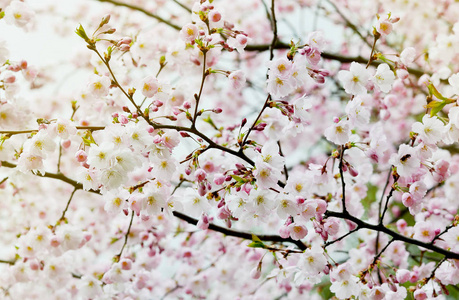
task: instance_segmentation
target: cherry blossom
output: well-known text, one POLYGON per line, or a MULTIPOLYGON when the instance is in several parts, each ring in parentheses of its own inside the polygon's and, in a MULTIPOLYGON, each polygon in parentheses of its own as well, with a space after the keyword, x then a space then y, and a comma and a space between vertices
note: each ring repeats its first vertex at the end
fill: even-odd
POLYGON ((338 78, 342 84, 346 92, 347 93, 355 95, 359 94, 363 94, 367 91, 365 86, 370 78, 370 74, 366 68, 360 64, 353 62, 350 67, 349 71, 345 70, 341 70, 338 74, 338 78))

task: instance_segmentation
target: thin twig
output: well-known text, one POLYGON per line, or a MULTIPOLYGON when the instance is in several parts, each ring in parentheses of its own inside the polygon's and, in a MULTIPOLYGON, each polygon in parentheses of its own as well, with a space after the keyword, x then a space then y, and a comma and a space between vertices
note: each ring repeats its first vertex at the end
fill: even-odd
POLYGON ((339 241, 340 241, 346 237, 359 230, 361 229, 358 227, 356 227, 356 228, 352 230, 340 237, 332 241, 328 242, 324 244, 324 248, 325 248, 339 241))
POLYGON ((347 213, 330 211, 326 211, 324 215, 327 217, 336 217, 342 219, 346 219, 353 222, 359 227, 381 232, 387 234, 396 240, 421 247, 432 251, 442 255, 449 259, 459 259, 459 253, 452 252, 431 244, 422 242, 418 240, 410 238, 392 230, 388 228, 381 224, 376 224, 378 225, 368 223, 347 213))
POLYGON ((180 2, 176 0, 171 0, 181 7, 187 11, 191 13, 192 11, 192 10, 180 2))
POLYGON ((65 215, 68 209, 73 197, 75 193, 75 192, 79 189, 75 187, 70 196, 68 201, 67 202, 66 206, 62 213, 61 217, 59 219, 56 224, 56 227, 61 222, 65 220, 65 215))
POLYGON ((343 145, 340 153, 339 170, 341 180, 342 190, 342 201, 343 213, 347 213, 346 205, 345 200, 346 202, 345 193, 345 184, 343 168, 343 162, 344 152, 345 150, 343 145))
POLYGON ((176 30, 181 30, 181 27, 178 26, 172 23, 167 20, 162 18, 157 15, 150 12, 138 6, 133 5, 113 0, 95 0, 101 2, 105 2, 113 4, 113 5, 127 7, 127 8, 141 12, 148 16, 153 18, 162 23, 163 23, 176 30))
POLYGON ((133 221, 133 220, 135 213, 136 212, 132 211, 130 220, 128 228, 126 233, 125 233, 123 246, 122 247, 119 253, 115 257, 115 258, 118 262, 120 259, 124 249, 127 244, 129 233, 130 235, 131 228, 133 221))

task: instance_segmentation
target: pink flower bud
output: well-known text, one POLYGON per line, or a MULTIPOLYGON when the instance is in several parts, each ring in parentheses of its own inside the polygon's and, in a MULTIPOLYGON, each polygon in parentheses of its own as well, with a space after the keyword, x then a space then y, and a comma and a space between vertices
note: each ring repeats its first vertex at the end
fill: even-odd
POLYGON ((123 44, 119 46, 120 51, 125 52, 130 50, 130 45, 128 44, 123 44))
POLYGON ((84 150, 80 150, 75 154, 75 158, 76 156, 77 161, 81 163, 86 162, 88 154, 87 156, 87 154, 84 150))
POLYGON ((410 276, 409 281, 412 283, 414 283, 418 281, 419 279, 419 275, 415 272, 410 272, 410 276))
POLYGON ((61 242, 61 239, 59 237, 55 236, 54 236, 52 237, 51 237, 50 241, 50 245, 55 248, 59 246, 60 246, 61 242))
POLYGON ((206 186, 203 184, 199 184, 198 189, 198 194, 201 196, 205 196, 206 192, 206 186))
POLYGON ((132 40, 132 38, 130 37, 123 37, 119 42, 119 44, 131 44, 132 40))
POLYGON ((186 100, 183 104, 184 109, 189 110, 191 107, 191 103, 187 101, 186 100))
POLYGON ((148 240, 149 236, 149 233, 146 231, 144 231, 140 233, 139 236, 141 241, 145 241, 148 240))
POLYGON ((356 171, 353 167, 349 167, 349 174, 354 177, 358 176, 358 174, 359 174, 357 170, 356 171))
POLYGON ((65 149, 68 149, 71 145, 71 140, 64 140, 61 142, 61 146, 65 149))
POLYGON ((10 83, 10 84, 15 82, 16 80, 16 79, 15 75, 11 73, 7 73, 6 75, 5 73, 4 82, 6 83, 10 83))
POLYGON ((201 217, 196 226, 202 230, 207 230, 209 226, 209 219, 205 213, 204 212, 201 216, 201 217))
POLYGON ((265 123, 261 123, 259 124, 253 128, 254 130, 259 131, 263 131, 265 128, 267 124, 265 123))
POLYGON ((206 179, 207 174, 204 170, 200 168, 201 169, 197 169, 194 174, 197 181, 198 180, 200 182, 206 179))
POLYGON ((316 82, 320 84, 324 84, 325 82, 325 77, 320 75, 316 75, 314 79, 315 79, 316 82))
POLYGON ((225 176, 222 174, 215 174, 214 179, 214 183, 217 185, 221 185, 225 182, 226 176, 225 176))
POLYGON ((214 10, 209 13, 208 18, 213 22, 219 22, 221 20, 222 16, 219 11, 214 10))
POLYGON ((38 260, 36 259, 33 259, 29 260, 29 265, 31 269, 32 270, 36 271, 40 269, 40 264, 38 260))
POLYGON ((257 268, 252 269, 250 273, 251 278, 255 279, 259 279, 261 276, 261 268, 255 267, 257 268))
POLYGON ((330 76, 330 71, 324 69, 320 69, 319 72, 319 74, 325 77, 330 76))

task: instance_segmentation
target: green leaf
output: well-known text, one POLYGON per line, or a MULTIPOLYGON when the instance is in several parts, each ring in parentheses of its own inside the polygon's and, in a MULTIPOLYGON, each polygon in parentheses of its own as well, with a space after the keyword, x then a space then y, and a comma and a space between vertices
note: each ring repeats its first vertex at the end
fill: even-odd
POLYGON ((247 181, 242 178, 238 176, 234 175, 230 175, 231 177, 239 183, 244 184, 242 183, 247 183, 245 182, 247 181))
POLYGON ((441 102, 439 101, 433 100, 425 107, 430 108, 431 108, 430 115, 431 117, 435 116, 439 112, 448 104, 446 101, 441 102))
POLYGON ((260 242, 252 242, 248 245, 247 245, 248 247, 255 248, 264 248, 262 249, 266 248, 266 245, 264 243, 260 242))
POLYGON ((248 246, 248 247, 255 248, 266 248, 266 245, 254 234, 252 234, 252 241, 248 246))
POLYGON ((80 24, 78 28, 75 31, 76 34, 82 38, 87 42, 89 42, 89 39, 82 25, 80 24))
POLYGON ((261 242, 262 244, 262 241, 254 234, 252 234, 252 241, 255 242, 261 242))
POLYGON ((442 95, 439 92, 431 82, 427 87, 429 91, 429 95, 430 94, 441 100, 445 100, 448 98, 446 98, 442 95))

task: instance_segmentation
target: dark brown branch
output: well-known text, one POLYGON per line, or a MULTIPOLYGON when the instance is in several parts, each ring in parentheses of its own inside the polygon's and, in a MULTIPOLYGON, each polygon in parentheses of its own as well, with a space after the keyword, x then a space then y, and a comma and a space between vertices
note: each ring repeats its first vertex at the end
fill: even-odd
POLYGON ((429 243, 425 243, 402 235, 388 228, 381 224, 376 225, 365 222, 353 216, 348 213, 337 212, 331 211, 326 211, 325 214, 326 217, 334 217, 348 220, 354 222, 360 229, 364 228, 384 233, 390 236, 394 239, 410 244, 414 245, 430 250, 443 255, 449 259, 459 259, 459 253, 452 252, 436 246, 429 243))
MULTIPOLYGON (((338 61, 342 63, 346 63, 357 62, 363 64, 367 64, 369 60, 359 56, 344 56, 339 54, 327 52, 322 52, 321 57, 325 59, 338 61)), ((245 48, 246 51, 259 51, 257 52, 267 51, 271 48, 269 44, 259 44, 257 45, 247 45, 245 48)), ((431 74, 422 70, 411 68, 407 68, 408 72, 416 77, 420 77, 425 74, 431 74)), ((290 49, 290 45, 280 41, 277 41, 274 48, 277 49, 290 49)), ((369 64, 376 67, 385 62, 373 61, 369 64)))
MULTIPOLYGON (((226 228, 213 224, 209 224, 209 229, 215 231, 219 232, 225 235, 237 237, 239 238, 251 240, 253 235, 250 233, 238 231, 226 228)), ((300 250, 306 250, 307 246, 300 241, 296 241, 290 238, 285 239, 277 235, 257 235, 258 238, 263 241, 277 242, 282 243, 288 242, 296 245, 300 250)), ((198 220, 177 211, 174 211, 173 214, 174 216, 191 224, 196 225, 198 222, 198 220)))

